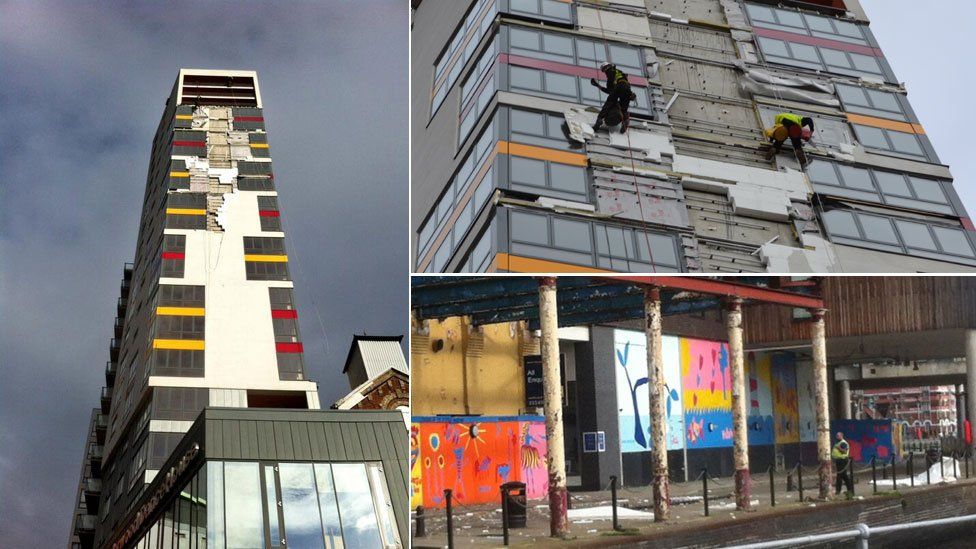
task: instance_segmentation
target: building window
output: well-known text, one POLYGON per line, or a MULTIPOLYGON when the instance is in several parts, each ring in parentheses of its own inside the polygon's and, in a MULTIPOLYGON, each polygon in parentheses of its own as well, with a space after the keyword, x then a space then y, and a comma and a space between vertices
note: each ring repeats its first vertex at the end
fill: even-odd
POLYGON ((852 124, 859 142, 866 148, 884 151, 921 158, 927 160, 927 155, 918 137, 914 134, 889 129, 857 124, 852 124))
POLYGON ((550 113, 545 113, 513 108, 508 109, 509 119, 510 141, 545 147, 562 149, 566 150, 573 149, 578 149, 578 145, 569 140, 565 128, 565 120, 563 116, 550 113))
MULTIPOLYGON (((226 526, 224 530, 228 549, 239 549, 263 547, 265 542, 264 531, 264 516, 262 492, 258 464, 251 462, 227 462, 222 464, 224 468, 224 482, 225 494, 223 500, 226 517, 226 526)), ((208 517, 210 523, 218 522, 218 517, 208 517)))
POLYGON ((745 4, 746 11, 754 27, 767 28, 855 44, 869 45, 866 35, 861 25, 838 19, 791 10, 751 4, 745 4))
POLYGON ((303 358, 303 350, 293 298, 293 290, 286 288, 269 288, 272 321, 276 347, 277 364, 280 380, 305 380, 303 358))
POLYGON ((274 191, 274 180, 269 177, 240 177, 238 180, 238 190, 243 191, 274 191))
POLYGON ((824 224, 831 238, 835 243, 866 247, 896 253, 900 253, 946 261, 975 264, 976 252, 970 239, 965 231, 957 227, 950 227, 916 219, 903 219, 871 214, 849 210, 827 210, 823 214, 824 224))
POLYGON ((558 0, 509 0, 509 12, 517 14, 525 14, 550 20, 571 23, 573 22, 572 8, 572 4, 558 0))
POLYGON ((186 239, 185 235, 174 235, 166 234, 163 239, 162 256, 162 261, 160 275, 161 277, 176 278, 182 278, 184 275, 185 261, 185 243, 186 239))
POLYGON ((153 375, 160 376, 189 377, 204 377, 204 362, 205 352, 201 350, 157 349, 153 349, 152 353, 154 362, 153 375))
POLYGON ((276 196, 258 196, 257 198, 260 222, 262 231, 281 231, 280 213, 276 196))
POLYGON ((677 249, 674 236, 624 227, 619 227, 545 214, 516 211, 509 212, 510 249, 513 254, 625 272, 671 272, 680 271, 677 249))
POLYGON ((765 61, 850 76, 879 78, 886 81, 891 79, 876 58, 858 53, 845 51, 818 46, 806 45, 763 36, 757 36, 757 43, 765 61))
POLYGON ((858 167, 817 159, 812 161, 806 168, 807 173, 817 192, 923 211, 934 212, 949 215, 956 215, 942 182, 901 173, 858 167))
POLYGON ((450 89, 456 81, 463 67, 471 57, 481 39, 490 28, 497 10, 497 0, 477 0, 469 10, 449 41, 447 46, 434 63, 434 76, 431 111, 431 118, 434 116, 450 89))
POLYGON ((184 433, 165 433, 151 432, 147 440, 150 450, 148 468, 154 470, 159 470, 169 458, 183 437, 184 433))
POLYGON ((205 316, 157 315, 155 319, 155 337, 159 339, 179 339, 200 340, 204 339, 204 328, 205 316))
POLYGON ((287 264, 287 255, 285 255, 284 238, 280 237, 244 237, 245 271, 247 280, 289 280, 289 276, 287 264))
POLYGON ((203 307, 205 304, 205 286, 160 284, 157 296, 158 301, 157 306, 163 306, 188 307, 203 307))
POLYGON ((155 387, 153 393, 152 418, 159 420, 194 421, 199 414, 209 403, 209 390, 205 388, 155 387))
POLYGON ((899 94, 851 85, 835 83, 837 95, 841 100, 846 111, 881 117, 896 120, 908 120, 908 117, 899 99, 899 94))

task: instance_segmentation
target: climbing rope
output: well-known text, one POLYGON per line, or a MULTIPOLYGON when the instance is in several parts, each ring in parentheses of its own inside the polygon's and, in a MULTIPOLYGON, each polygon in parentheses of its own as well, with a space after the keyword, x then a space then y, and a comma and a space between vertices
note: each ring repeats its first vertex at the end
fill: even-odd
MULTIPOLYGON (((627 131, 625 133, 627 137, 627 150, 631 165, 634 187, 637 198, 642 227, 649 256, 649 260, 652 272, 656 272, 656 267, 653 256, 653 252, 649 238, 648 229, 648 223, 645 216, 642 197, 639 185, 637 179, 636 164, 633 156, 633 152, 631 140, 629 132, 629 112, 626 121, 628 125, 627 131)), ((606 61, 610 63, 610 57, 609 44, 606 37, 602 19, 601 9, 596 9, 600 31, 605 52, 606 61)), ((612 262, 612 256, 610 252, 609 232, 609 228, 605 226, 605 231, 607 239, 607 250, 612 262)), ((656 185, 650 184, 651 188, 655 189, 656 185)), ((600 70, 598 64, 596 69, 600 70)), ((608 88, 610 83, 608 80, 608 88)), ((595 64, 598 62, 594 60, 595 64)), ((623 124, 624 120, 620 122, 623 124)))

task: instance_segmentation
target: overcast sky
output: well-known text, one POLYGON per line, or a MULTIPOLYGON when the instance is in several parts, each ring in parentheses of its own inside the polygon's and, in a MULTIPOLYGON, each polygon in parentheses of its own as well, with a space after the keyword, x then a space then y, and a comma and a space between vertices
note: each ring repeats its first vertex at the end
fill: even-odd
POLYGON ((407 330, 408 237, 407 232, 407 6, 405 0, 367 0, 288 4, 280 9, 272 3, 176 2, 154 3, 103 2, 101 8, 85 7, 82 2, 0 1, 0 495, 0 545, 7 547, 58 547, 66 543, 90 410, 98 404, 123 264, 133 260, 152 139, 179 68, 252 69, 258 72, 289 249, 309 374, 319 385, 323 407, 347 392, 348 384, 340 372, 353 333, 401 335, 407 330))
POLYGON ((942 162, 950 167, 954 178, 954 186, 971 216, 976 214, 976 152, 972 135, 971 97, 976 87, 976 62, 973 45, 976 17, 976 3, 972 0, 939 0, 921 3, 915 0, 860 0, 871 22, 871 29, 898 79, 906 84, 909 99, 942 162))

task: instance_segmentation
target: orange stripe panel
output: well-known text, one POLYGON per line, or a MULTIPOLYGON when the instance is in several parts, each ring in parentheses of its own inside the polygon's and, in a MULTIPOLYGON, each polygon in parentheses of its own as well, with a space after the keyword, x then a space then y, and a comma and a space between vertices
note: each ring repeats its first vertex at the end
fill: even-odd
POLYGON ((499 269, 503 269, 510 272, 531 273, 612 273, 615 271, 610 271, 587 267, 512 255, 504 253, 497 253, 493 262, 494 266, 499 269))
POLYGON ((863 115, 851 113, 846 113, 848 120, 852 123, 887 129, 909 133, 926 134, 921 125, 863 115))
POLYGON ((568 152, 530 145, 499 141, 499 152, 516 156, 551 161, 559 163, 585 167, 587 164, 587 156, 582 154, 568 152))

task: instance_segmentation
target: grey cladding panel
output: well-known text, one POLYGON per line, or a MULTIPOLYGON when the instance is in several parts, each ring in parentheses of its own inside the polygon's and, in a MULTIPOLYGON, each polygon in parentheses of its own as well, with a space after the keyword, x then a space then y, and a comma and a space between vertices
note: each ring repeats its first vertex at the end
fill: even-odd
POLYGON ((221 424, 223 432, 224 456, 230 459, 242 459, 241 448, 241 443, 240 422, 232 421, 223 421, 221 424))
POLYGON ((358 431, 354 428, 351 429, 345 426, 340 425, 339 428, 341 432, 342 439, 345 447, 346 455, 345 459, 360 459, 363 454, 363 450, 361 442, 359 438, 358 431))
POLYGON ((380 459, 381 455, 378 448, 374 433, 370 425, 361 423, 356 425, 363 448, 363 457, 368 460, 380 459))
POLYGON ((266 456, 271 456, 275 455, 275 441, 273 423, 268 421, 256 421, 258 452, 261 459, 265 459, 266 456))
POLYGON ((341 434, 339 425, 328 423, 323 425, 326 434, 327 440, 330 450, 331 459, 336 460, 343 460, 347 459, 347 452, 341 434))
POLYGON ((300 460, 312 460, 312 453, 309 438, 309 433, 308 424, 303 422, 296 422, 291 424, 291 432, 295 455, 295 459, 300 460))
POLYGON ((277 455, 279 459, 286 460, 291 460, 295 459, 294 449, 290 427, 288 423, 283 421, 273 421, 277 455))
POLYGON ((257 422, 253 421, 244 421, 240 423, 241 439, 241 451, 242 459, 255 460, 260 458, 260 454, 258 441, 257 422))

